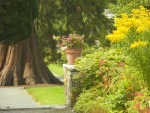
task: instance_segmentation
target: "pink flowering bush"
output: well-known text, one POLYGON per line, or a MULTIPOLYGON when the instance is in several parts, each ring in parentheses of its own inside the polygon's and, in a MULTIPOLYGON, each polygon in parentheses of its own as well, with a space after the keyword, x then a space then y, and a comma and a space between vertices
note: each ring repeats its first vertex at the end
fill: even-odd
POLYGON ((80 35, 82 36, 75 34, 69 34, 68 36, 64 36, 59 38, 59 42, 58 43, 60 44, 57 44, 61 47, 65 47, 69 49, 81 49, 84 45, 84 35, 80 35))
POLYGON ((146 89, 142 89, 141 91, 137 92, 136 92, 131 96, 133 96, 133 100, 127 102, 126 104, 127 108, 127 112, 130 113, 150 113, 150 94, 148 90, 146 89))

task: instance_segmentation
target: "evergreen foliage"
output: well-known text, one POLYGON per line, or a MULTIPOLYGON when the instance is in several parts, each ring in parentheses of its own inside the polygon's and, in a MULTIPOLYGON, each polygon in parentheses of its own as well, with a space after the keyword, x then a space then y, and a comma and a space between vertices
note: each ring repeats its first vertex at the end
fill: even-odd
POLYGON ((0 0, 0 23, 0 41, 3 42, 12 43, 16 42, 15 43, 26 38, 28 38, 32 31, 33 23, 34 19, 37 17, 38 11, 38 1, 36 0, 0 0))
POLYGON ((149 0, 131 0, 133 1, 129 0, 116 0, 116 4, 115 2, 109 5, 110 8, 113 12, 114 13, 118 16, 119 15, 122 13, 130 13, 132 9, 135 9, 139 7, 139 6, 143 6, 147 8, 150 8, 150 4, 149 6, 150 2, 149 0))
POLYGON ((40 47, 43 51, 43 56, 52 56, 51 59, 55 59, 56 55, 56 42, 53 38, 53 36, 66 36, 69 34, 73 34, 75 33, 79 35, 85 35, 85 42, 91 45, 95 44, 95 40, 100 40, 101 44, 104 45, 109 45, 108 41, 106 41, 105 36, 107 33, 107 31, 110 27, 109 21, 103 14, 104 10, 107 6, 108 2, 108 0, 89 0, 91 1, 83 0, 64 0, 66 1, 60 0, 38 0, 40 1, 40 5, 39 16, 37 19, 36 24, 37 32, 39 37, 40 47))
POLYGON ((102 13, 104 12, 104 8, 106 8, 108 1, 98 0, 93 0, 89 1, 85 0, 84 1, 76 0, 75 1, 69 0, 65 1, 57 0, 53 1, 55 0, 48 1, 50 0, 46 0, 42 1, 42 0, 40 2, 40 14, 38 20, 38 26, 40 34, 42 35, 41 33, 42 31, 44 35, 46 32, 47 36, 49 34, 47 33, 59 36, 62 35, 67 35, 71 33, 76 33, 80 35, 84 34, 87 39, 89 35, 90 36, 99 37, 101 33, 102 27, 106 28, 106 25, 108 28, 108 20, 102 13), (46 30, 45 32, 43 31, 46 30))

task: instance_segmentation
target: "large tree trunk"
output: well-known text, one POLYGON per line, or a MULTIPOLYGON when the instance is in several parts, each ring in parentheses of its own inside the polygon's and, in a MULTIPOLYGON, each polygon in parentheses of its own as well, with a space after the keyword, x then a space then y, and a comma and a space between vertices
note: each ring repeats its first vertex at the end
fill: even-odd
POLYGON ((35 30, 34 29, 30 37, 27 39, 16 44, 11 45, 0 43, 0 86, 6 86, 15 85, 15 86, 20 85, 27 84, 25 85, 30 85, 44 83, 63 83, 55 77, 49 70, 45 64, 40 54, 39 49, 37 43, 37 38, 35 30))

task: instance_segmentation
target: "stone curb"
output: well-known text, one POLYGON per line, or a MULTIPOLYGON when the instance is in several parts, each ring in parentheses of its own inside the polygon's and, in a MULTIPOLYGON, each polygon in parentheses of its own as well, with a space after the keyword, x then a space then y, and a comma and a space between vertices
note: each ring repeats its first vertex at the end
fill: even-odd
POLYGON ((8 110, 28 110, 41 109, 54 109, 58 110, 63 109, 69 109, 69 107, 65 106, 61 105, 63 106, 57 105, 50 105, 52 106, 49 105, 47 106, 38 107, 30 108, 0 108, 0 110, 5 110, 3 111, 8 110))

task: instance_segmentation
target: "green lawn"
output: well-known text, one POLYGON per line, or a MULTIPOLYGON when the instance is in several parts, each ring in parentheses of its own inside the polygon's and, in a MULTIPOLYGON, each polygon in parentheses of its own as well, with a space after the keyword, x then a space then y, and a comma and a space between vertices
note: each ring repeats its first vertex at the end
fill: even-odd
POLYGON ((56 86, 52 87, 44 87, 32 88, 28 88, 27 91, 37 102, 43 105, 63 105, 65 104, 65 100, 64 87, 62 86, 56 86))
POLYGON ((64 67, 54 64, 49 64, 48 67, 52 73, 62 76, 64 75, 63 68, 64 67))

